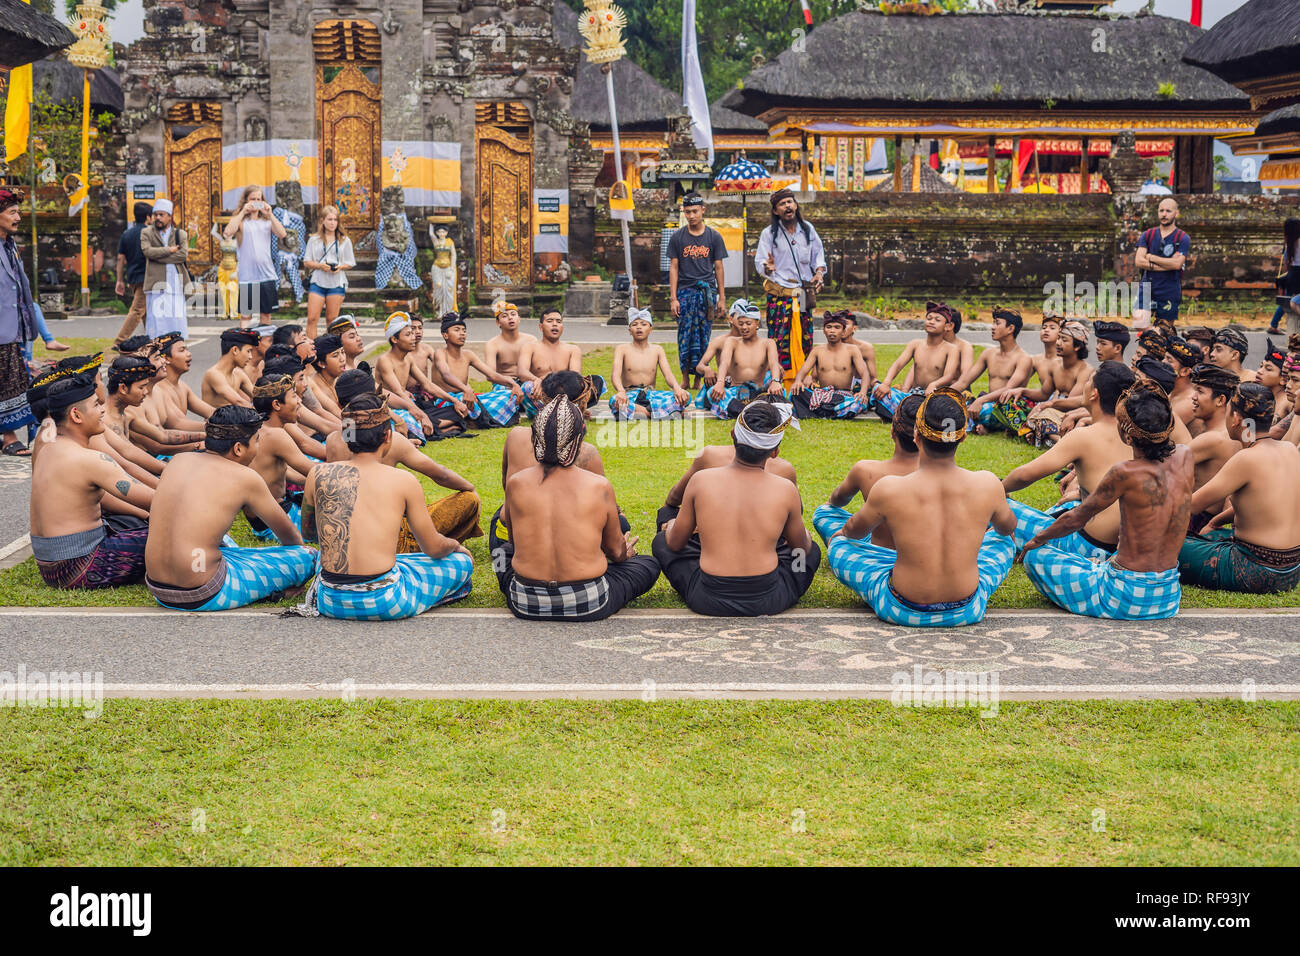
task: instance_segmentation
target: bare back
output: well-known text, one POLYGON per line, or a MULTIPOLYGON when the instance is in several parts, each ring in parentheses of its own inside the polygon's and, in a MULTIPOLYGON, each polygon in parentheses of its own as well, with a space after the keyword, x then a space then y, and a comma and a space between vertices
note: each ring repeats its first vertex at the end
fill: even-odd
MULTIPOLYGON (((531 427, 519 426, 510 429, 503 450, 503 468, 502 483, 503 491, 510 478, 518 472, 537 464, 533 450, 531 427)), ((592 444, 584 440, 575 463, 578 467, 597 475, 604 476, 603 462, 597 448, 592 444)))
POLYGON ((1118 502, 1122 518, 1116 562, 1125 569, 1138 572, 1156 572, 1165 571, 1178 566, 1178 555, 1186 537, 1194 477, 1192 454, 1186 446, 1176 445, 1173 454, 1163 462, 1135 459, 1116 466, 1103 482, 1117 482, 1120 490, 1118 502))
POLYGON ((314 520, 321 551, 321 567, 331 573, 374 576, 385 573, 393 567, 401 523, 406 514, 406 499, 413 483, 423 500, 418 480, 411 474, 375 461, 362 463, 351 461, 315 465, 309 475, 305 499, 314 510, 314 520))
POLYGON ((518 472, 506 482, 506 510, 515 550, 511 565, 518 575, 536 581, 561 583, 590 580, 604 574, 609 566, 604 547, 612 533, 621 539, 613 487, 607 479, 577 467, 553 467, 547 476, 542 466, 535 464, 518 472))
MULTIPOLYGON (((734 464, 699 472, 691 478, 686 490, 684 505, 690 503, 701 547, 700 569, 714 576, 739 577, 767 574, 777 568, 777 543, 798 523, 804 539, 807 535, 802 526, 802 508, 797 488, 788 480, 759 468, 734 464)), ((805 547, 803 540, 790 541, 791 547, 805 547)))
POLYGON ((1235 454, 1224 467, 1225 477, 1236 490, 1231 492, 1230 498, 1234 509, 1233 528, 1234 538, 1269 549, 1288 550, 1300 546, 1300 479, 1300 449, 1287 441, 1263 440, 1235 454))

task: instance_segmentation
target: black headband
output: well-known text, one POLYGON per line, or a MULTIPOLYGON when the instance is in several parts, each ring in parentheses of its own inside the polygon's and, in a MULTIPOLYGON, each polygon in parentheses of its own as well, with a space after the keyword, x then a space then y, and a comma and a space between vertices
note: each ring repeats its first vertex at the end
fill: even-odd
POLYGON ((51 385, 46 393, 45 404, 51 411, 70 407, 92 396, 96 390, 96 381, 94 375, 89 373, 81 373, 59 381, 51 385))

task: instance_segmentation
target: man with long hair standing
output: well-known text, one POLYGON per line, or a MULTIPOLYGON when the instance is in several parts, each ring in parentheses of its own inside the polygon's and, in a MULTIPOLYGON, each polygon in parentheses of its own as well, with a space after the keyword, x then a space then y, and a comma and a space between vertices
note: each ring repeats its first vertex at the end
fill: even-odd
POLYGON ((755 256, 756 270, 763 279, 767 298, 768 337, 776 341, 781 364, 790 380, 812 348, 813 338, 809 317, 815 304, 815 297, 823 288, 826 264, 822 242, 813 226, 804 219, 792 191, 787 188, 774 192, 770 198, 772 210, 771 226, 761 232, 755 256), (798 299, 799 327, 797 343, 792 342, 794 311, 798 299))

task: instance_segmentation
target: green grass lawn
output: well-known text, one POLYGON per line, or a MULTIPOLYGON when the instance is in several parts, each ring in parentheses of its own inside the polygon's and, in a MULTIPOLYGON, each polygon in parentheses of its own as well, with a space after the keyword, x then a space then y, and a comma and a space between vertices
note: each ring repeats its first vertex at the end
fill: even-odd
POLYGON ((1223 702, 1059 702, 1002 704, 997 718, 981 719, 974 710, 915 710, 868 702, 125 701, 111 699, 95 721, 66 710, 0 710, 0 865, 675 864, 939 864, 1296 865, 1300 858, 1295 799, 1300 786, 1297 704, 1223 702))
MULTIPOLYGON (((672 484, 681 476, 699 444, 729 444, 730 424, 710 418, 686 421, 675 436, 688 441, 687 447, 646 447, 652 431, 646 426, 634 426, 621 432, 612 422, 591 422, 588 439, 600 445, 605 468, 644 554, 648 552, 653 535, 655 514, 672 484)), ((833 422, 805 421, 801 431, 790 431, 781 451, 796 467, 810 530, 812 511, 825 500, 857 458, 885 458, 893 451, 888 426, 878 421, 833 422)), ((154 602, 142 585, 102 591, 65 591, 45 586, 31 558, 25 563, 0 573, 0 605, 69 606, 153 606, 154 602)), ((472 481, 483 500, 483 525, 500 504, 500 457, 505 429, 477 432, 473 439, 454 439, 428 445, 424 451, 472 481)), ((990 470, 1001 476, 1035 456, 1035 449, 1005 435, 970 436, 958 452, 958 461, 969 468, 990 470)), ((1188 588, 1183 591, 1183 607, 1286 607, 1300 605, 1300 588, 1274 595, 1247 595, 1188 588)), ((473 591, 461 607, 505 607, 492 572, 485 537, 466 542, 475 559, 473 591)), ((836 580, 824 562, 799 606, 817 608, 858 607, 858 597, 836 580)), ((989 603, 994 608, 1049 608, 1018 564, 989 603)), ((681 600, 662 577, 651 591, 629 606, 646 608, 683 607, 681 600)), ((1048 507, 1059 498, 1055 484, 1046 479, 1014 496, 1036 507, 1048 507)), ((605 348, 588 354, 583 369, 610 377, 613 349, 605 348)), ((901 346, 878 347, 880 375, 901 350, 901 346)), ((254 544, 244 518, 239 517, 232 532, 241 545, 254 544)), ((448 492, 425 480, 429 500, 448 492)), ((669 346, 670 361, 676 362, 675 347, 669 346)), ((670 423, 658 435, 670 437, 670 423)))

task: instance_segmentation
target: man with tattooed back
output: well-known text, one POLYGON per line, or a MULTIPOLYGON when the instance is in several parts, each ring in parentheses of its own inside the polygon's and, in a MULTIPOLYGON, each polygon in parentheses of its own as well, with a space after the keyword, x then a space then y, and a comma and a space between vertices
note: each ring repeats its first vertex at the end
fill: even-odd
POLYGON ((302 505, 302 529, 306 540, 320 542, 321 568, 315 602, 320 614, 338 619, 393 620, 415 616, 435 606, 468 595, 473 567, 469 552, 455 540, 438 533, 428 512, 422 487, 415 475, 383 463, 394 437, 388 403, 369 391, 352 399, 343 409, 343 436, 352 457, 347 461, 317 464, 309 474, 302 505), (404 517, 422 552, 396 554, 396 546, 404 517))

